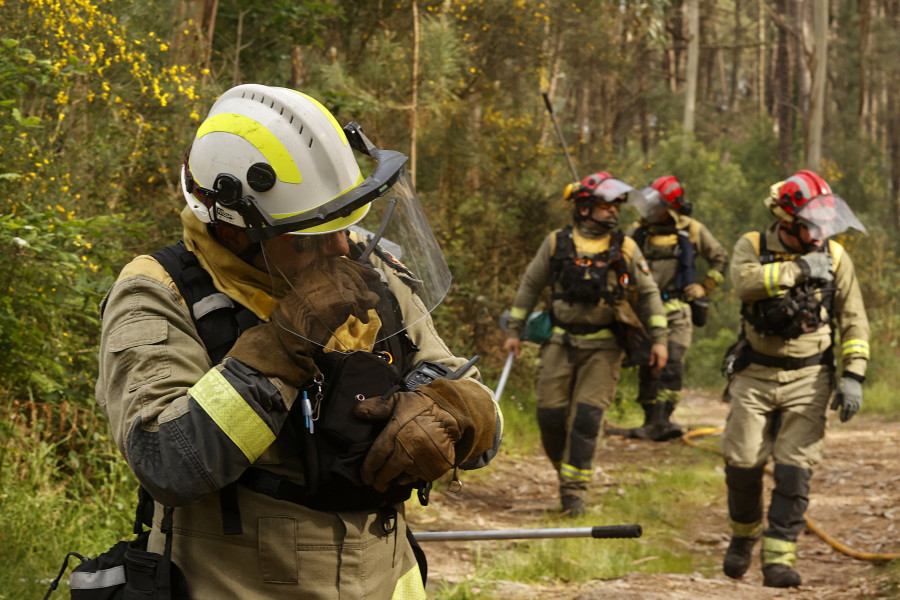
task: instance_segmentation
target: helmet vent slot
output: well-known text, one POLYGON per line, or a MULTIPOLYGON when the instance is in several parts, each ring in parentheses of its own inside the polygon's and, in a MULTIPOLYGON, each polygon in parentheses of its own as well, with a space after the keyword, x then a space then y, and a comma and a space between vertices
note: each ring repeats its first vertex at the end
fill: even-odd
POLYGON ((308 148, 312 148, 313 142, 314 142, 314 138, 311 138, 309 144, 308 148))

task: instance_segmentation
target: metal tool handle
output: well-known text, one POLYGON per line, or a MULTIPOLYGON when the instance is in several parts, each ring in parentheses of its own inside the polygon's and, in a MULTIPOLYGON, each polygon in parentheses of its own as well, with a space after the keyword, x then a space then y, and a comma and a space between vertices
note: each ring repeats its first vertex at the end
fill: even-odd
POLYGON ((429 532, 417 532, 413 534, 417 541, 465 541, 488 540, 532 539, 569 538, 589 537, 597 539, 617 539, 638 538, 642 536, 642 527, 638 524, 568 528, 534 529, 496 530, 445 531, 429 532))

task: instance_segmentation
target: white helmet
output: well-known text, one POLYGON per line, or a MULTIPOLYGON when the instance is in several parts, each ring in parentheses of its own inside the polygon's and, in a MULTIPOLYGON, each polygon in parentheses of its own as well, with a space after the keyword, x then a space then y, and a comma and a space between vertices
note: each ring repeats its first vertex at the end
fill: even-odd
POLYGON ((181 176, 182 189, 187 202, 199 220, 204 223, 225 222, 245 229, 251 240, 258 241, 287 233, 318 234, 341 230, 357 222, 367 214, 371 202, 393 184, 407 158, 401 153, 376 149, 354 122, 342 129, 331 113, 315 99, 294 90, 247 83, 228 90, 215 102, 185 156, 181 176), (379 163, 372 175, 364 180, 354 157, 353 148, 373 157, 379 163))

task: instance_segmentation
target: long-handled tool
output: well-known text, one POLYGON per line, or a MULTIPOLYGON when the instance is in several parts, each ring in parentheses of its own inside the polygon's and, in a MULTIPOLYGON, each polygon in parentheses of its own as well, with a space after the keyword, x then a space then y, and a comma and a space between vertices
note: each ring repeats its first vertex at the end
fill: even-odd
POLYGON ((511 370, 514 359, 514 352, 509 352, 503 369, 495 392, 494 393, 495 399, 498 403, 501 397, 511 370))
POLYGON ((567 147, 563 134, 555 116, 553 108, 547 93, 543 91, 542 93, 546 106, 556 130, 558 137, 563 149, 575 182, 580 180, 567 147))
POLYGON ((642 527, 638 524, 563 528, 535 529, 489 530, 418 532, 413 533, 416 541, 465 541, 488 540, 528 539, 571 538, 588 537, 598 539, 615 539, 638 538, 642 536, 642 527))

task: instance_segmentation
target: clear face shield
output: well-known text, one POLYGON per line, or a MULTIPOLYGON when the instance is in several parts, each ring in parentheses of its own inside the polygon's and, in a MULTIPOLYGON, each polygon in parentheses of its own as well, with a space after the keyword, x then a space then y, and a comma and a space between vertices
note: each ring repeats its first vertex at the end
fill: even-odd
POLYGON ((659 191, 652 187, 648 186, 641 191, 630 194, 628 201, 628 205, 634 208, 643 219, 650 223, 657 223, 667 217, 668 213, 666 205, 659 191))
POLYGON ((273 295, 281 301, 284 309, 273 314, 273 318, 284 329, 330 351, 347 352, 372 349, 375 344, 400 333, 426 316, 442 302, 450 287, 451 277, 449 269, 409 177, 401 165, 388 183, 374 187, 363 217, 348 227, 327 233, 307 234, 299 231, 262 241, 262 253, 273 283, 273 295), (299 305, 302 319, 291 315, 294 305, 299 305))
POLYGON ((812 198, 796 211, 796 215, 800 223, 806 226, 813 240, 821 241, 844 232, 851 228, 855 229, 863 233, 867 233, 866 228, 858 219, 844 200, 838 194, 826 194, 812 198))

